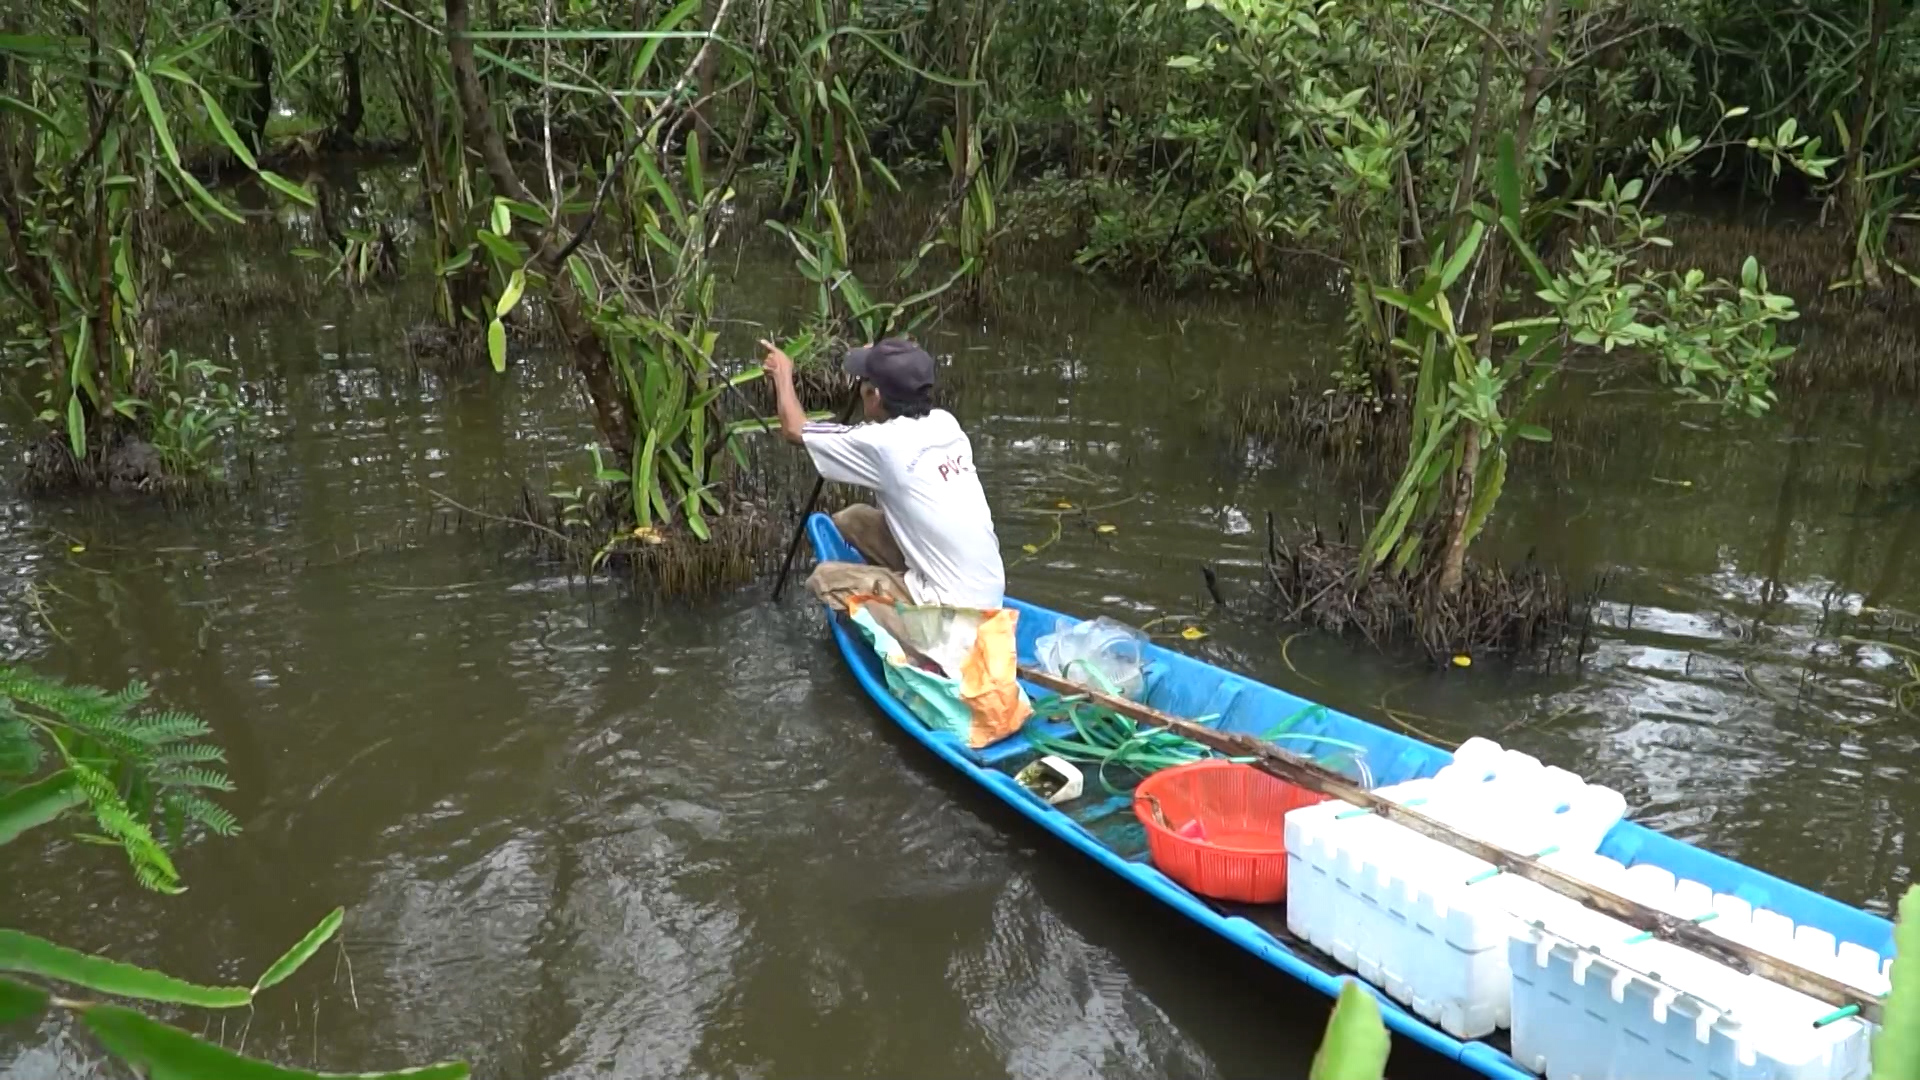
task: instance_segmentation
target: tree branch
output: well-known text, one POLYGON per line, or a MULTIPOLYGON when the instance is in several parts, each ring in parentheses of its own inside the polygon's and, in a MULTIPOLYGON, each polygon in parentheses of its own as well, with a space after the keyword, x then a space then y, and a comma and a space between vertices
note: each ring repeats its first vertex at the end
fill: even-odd
POLYGON ((1447 5, 1439 0, 1415 0, 1420 4, 1467 24, 1482 35, 1494 46, 1498 49, 1509 67, 1519 71, 1521 65, 1505 43, 1486 25, 1469 15, 1447 5))

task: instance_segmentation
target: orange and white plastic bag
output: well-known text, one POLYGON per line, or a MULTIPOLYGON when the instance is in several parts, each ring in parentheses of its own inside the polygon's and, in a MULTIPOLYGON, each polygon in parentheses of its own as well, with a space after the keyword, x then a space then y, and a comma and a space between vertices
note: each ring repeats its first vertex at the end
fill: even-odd
POLYGON ((1007 608, 989 610, 901 604, 874 597, 852 597, 848 603, 848 615, 881 656, 888 685, 928 727, 951 732, 978 750, 1018 732, 1031 715, 1031 705, 1018 682, 1017 611, 1007 608))

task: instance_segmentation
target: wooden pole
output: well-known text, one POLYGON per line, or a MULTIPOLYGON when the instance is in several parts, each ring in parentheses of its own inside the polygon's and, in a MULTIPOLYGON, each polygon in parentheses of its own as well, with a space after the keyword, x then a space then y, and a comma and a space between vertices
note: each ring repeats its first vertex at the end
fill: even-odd
MULTIPOLYGON (((797 522, 772 591, 772 598, 775 602, 781 599, 809 519, 822 494, 826 481, 824 476, 819 476, 816 481, 805 507, 797 522)), ((860 389, 857 387, 840 415, 839 422, 845 425, 851 418, 862 401, 860 389)))
POLYGON ((1232 757, 1252 759, 1253 767, 1300 787, 1370 810, 1386 819, 1487 862, 1500 871, 1518 876, 1601 912, 1658 939, 1678 945, 1742 973, 1755 975, 1839 1008, 1855 1008, 1864 1020, 1879 1023, 1881 999, 1858 987, 1709 932, 1696 923, 1657 910, 1465 834, 1444 823, 1365 790, 1343 776, 1255 737, 1217 731, 1024 665, 1018 669, 1021 679, 1061 694, 1075 696, 1146 725, 1161 728, 1232 757))

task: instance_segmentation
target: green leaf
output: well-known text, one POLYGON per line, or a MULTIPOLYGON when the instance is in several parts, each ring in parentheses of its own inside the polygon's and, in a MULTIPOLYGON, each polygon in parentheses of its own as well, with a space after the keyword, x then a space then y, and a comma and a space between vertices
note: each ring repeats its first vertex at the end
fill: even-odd
POLYGON ((1188 69, 1198 66, 1201 58, 1191 55, 1183 55, 1171 58, 1166 63, 1166 67, 1177 69, 1188 69))
POLYGON ((847 35, 857 38, 897 66, 911 73, 934 83, 955 88, 969 88, 984 85, 981 80, 960 78, 944 75, 915 65, 903 55, 889 47, 874 33, 857 27, 841 27, 833 32, 832 36, 847 35))
POLYGON ((181 169, 181 159, 155 88, 149 76, 139 68, 132 56, 124 50, 118 51, 132 74, 139 95, 147 112, 157 138, 169 162, 176 169, 181 169))
POLYGON ((192 193, 216 213, 234 223, 241 224, 245 221, 240 215, 205 188, 197 178, 190 173, 183 170, 179 174, 179 179, 192 193))
POLYGON ((676 27, 699 7, 701 0, 682 0, 662 18, 637 54, 632 68, 630 81, 631 85, 644 85, 644 76, 667 34, 672 33, 676 27))
POLYGON ((597 304, 600 299, 599 288, 590 268, 581 256, 576 254, 568 258, 568 269, 579 292, 592 303, 597 304))
POLYGON ((1873 1037, 1871 1048, 1872 1080, 1909 1080, 1920 1075, 1920 965, 1916 965, 1913 958, 1920 957, 1920 886, 1910 886, 1900 901, 1894 933, 1895 960, 1890 971, 1891 990, 1884 1000, 1880 1027, 1873 1037))
POLYGON ((317 208, 318 201, 314 194, 303 184, 296 183, 270 170, 258 170, 257 174, 262 181, 297 202, 310 208, 317 208))
POLYGON ((1465 270, 1476 253, 1485 233, 1485 226, 1476 220, 1471 225, 1467 234, 1456 251, 1451 256, 1441 271, 1439 284, 1441 290, 1449 289, 1465 270))
POLYGON ((1521 183, 1515 143, 1511 133, 1503 132, 1498 138, 1494 180, 1502 217, 1517 225, 1521 219, 1521 183))
POLYGON ((682 233, 688 231, 687 216, 679 200, 649 153, 635 154, 633 161, 656 191, 664 207, 682 233))
POLYGON ((196 84, 209 119, 217 132, 233 154, 250 170, 258 170, 258 165, 252 152, 245 144, 214 96, 196 84))
POLYGON ((50 997, 45 990, 0 977, 0 1026, 32 1019, 45 1011, 50 997))
POLYGON ((75 785, 73 775, 68 771, 62 770, 32 784, 25 785, 0 797, 0 845, 7 844, 28 830, 51 822, 68 810, 85 802, 85 796, 75 785))
POLYGON ((1390 1047, 1390 1039, 1372 995, 1354 981, 1347 981, 1342 988, 1331 1015, 1325 1036, 1311 1067, 1310 1080, 1383 1080, 1390 1047))
POLYGON ((648 499, 655 489, 654 472, 658 438, 658 430, 649 430, 642 446, 637 453, 637 458, 633 469, 632 496, 637 525, 643 528, 651 524, 651 514, 648 499))
POLYGON ((498 205, 504 205, 513 216, 543 227, 551 225, 551 217, 543 207, 524 201, 502 197, 498 199, 498 205))
POLYGON ((1526 424, 1519 424, 1513 429, 1518 438, 1544 443, 1552 442, 1552 435, 1550 431, 1538 425, 1526 424))
POLYGON ((308 50, 287 72, 278 77, 284 81, 291 82, 316 57, 322 45, 326 42, 334 8, 334 0, 323 0, 312 46, 308 50))
POLYGON ((17 98, 8 95, 0 94, 0 109, 17 112, 35 121, 61 137, 66 137, 66 131, 53 116, 17 98))
POLYGON ((652 99, 665 97, 665 91, 644 89, 634 90, 610 88, 603 84, 592 86, 568 82, 556 78, 544 77, 537 71, 507 58, 484 47, 475 45, 474 50, 476 56, 539 85, 568 92, 590 94, 599 97, 652 99))
POLYGON ((1544 288, 1551 287, 1553 283, 1553 277, 1520 231, 1517 222, 1503 216, 1500 221, 1501 226, 1515 250, 1519 253, 1538 283, 1544 288))
POLYGON ((686 145, 684 151, 684 170, 687 177, 689 191, 697 203, 705 200, 705 185, 702 162, 702 150, 697 130, 689 130, 686 137, 686 145))
POLYGON ((451 1062, 385 1073, 325 1074, 283 1068, 248 1058, 198 1038, 185 1031, 151 1019, 134 1010, 114 1005, 91 1005, 80 1012, 85 1024, 111 1053, 150 1080, 310 1080, 323 1077, 351 1076, 363 1080, 463 1080, 470 1075, 465 1063, 451 1062))
POLYGON ((487 333, 487 347, 491 363, 496 373, 503 373, 506 369, 506 337, 504 325, 498 317, 489 322, 487 333))
POLYGON ((516 268, 525 265, 526 259, 516 244, 493 232, 483 229, 476 231, 475 236, 496 259, 508 266, 516 268))
POLYGON ((86 42, 84 38, 11 34, 0 34, 0 53, 9 53, 25 56, 34 56, 46 59, 61 59, 71 57, 85 48, 86 42))
MULTIPOLYGON (((570 29, 520 29, 493 31, 470 31, 464 36, 474 40, 545 41, 610 41, 699 40, 714 36, 704 30, 680 31, 662 30, 570 29)), ((698 0, 691 2, 682 7, 697 7, 698 0)))
POLYGON ((298 943, 274 963, 256 982, 251 992, 255 995, 283 981, 299 969, 329 940, 336 934, 344 919, 344 908, 336 907, 298 943))
POLYGON ((524 292, 525 286, 525 276, 524 269, 516 269, 512 274, 496 305, 496 318, 503 319, 518 304, 524 292))
POLYGON ((1758 282, 1759 266, 1756 256, 1750 255, 1743 262, 1741 272, 1742 285, 1749 290, 1755 288, 1758 282))
POLYGON ((234 1008, 250 1004, 252 994, 244 987, 204 987, 139 967, 78 952, 17 931, 0 929, 0 971, 21 972, 115 996, 209 1008, 234 1008))
POLYGON ((78 392, 69 395, 67 411, 67 428, 72 452, 76 460, 84 460, 86 447, 86 427, 84 413, 78 392))

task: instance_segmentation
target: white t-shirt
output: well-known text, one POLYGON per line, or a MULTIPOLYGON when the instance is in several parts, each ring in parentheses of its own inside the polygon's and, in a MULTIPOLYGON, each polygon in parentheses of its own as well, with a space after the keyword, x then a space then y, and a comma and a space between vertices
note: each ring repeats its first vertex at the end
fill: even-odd
POLYGON ((906 581, 915 602, 992 609, 1004 604, 1004 568, 989 508, 974 467, 970 442, 951 413, 936 408, 923 418, 901 417, 855 427, 811 422, 803 430, 803 443, 824 478, 871 489, 907 562, 906 581))

